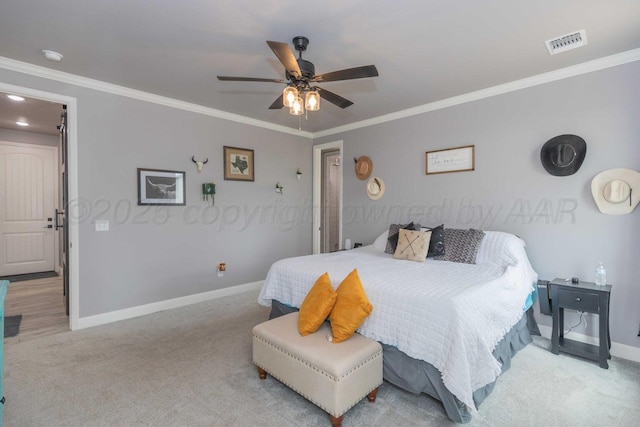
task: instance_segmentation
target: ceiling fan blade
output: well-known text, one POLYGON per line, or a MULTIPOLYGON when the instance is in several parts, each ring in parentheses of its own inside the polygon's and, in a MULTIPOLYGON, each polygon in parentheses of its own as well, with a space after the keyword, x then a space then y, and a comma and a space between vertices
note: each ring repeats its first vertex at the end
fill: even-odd
POLYGON ((348 107, 354 103, 334 93, 322 88, 316 87, 315 89, 317 90, 322 98, 330 102, 343 109, 348 107))
POLYGON ((285 81, 281 79, 258 78, 246 77, 241 77, 221 76, 217 76, 218 80, 225 81, 237 81, 260 82, 266 82, 281 83, 285 83, 285 81))
POLYGON ((302 74, 300 68, 293 52, 288 44, 280 42, 271 41, 267 41, 267 43, 272 50, 280 61, 284 66, 286 70, 291 76, 299 78, 302 74))
POLYGON ((341 70, 318 75, 314 76, 311 81, 316 82, 327 82, 362 78, 375 77, 379 75, 375 65, 367 65, 369 66, 364 66, 341 70))
POLYGON ((269 108, 270 109, 279 109, 283 108, 283 95, 281 94, 271 105, 269 108))

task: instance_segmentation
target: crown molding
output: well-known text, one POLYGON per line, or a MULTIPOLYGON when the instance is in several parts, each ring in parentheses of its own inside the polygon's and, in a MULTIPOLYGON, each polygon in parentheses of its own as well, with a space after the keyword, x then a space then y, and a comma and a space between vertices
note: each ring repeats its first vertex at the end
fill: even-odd
POLYGON ((205 115, 280 132, 313 139, 313 133, 299 130, 223 111, 146 92, 76 75, 23 62, 0 56, 0 68, 73 85, 130 98, 205 115))
POLYGON ((109 83, 104 82, 3 57, 0 57, 0 68, 113 94, 223 119, 249 125, 312 139, 328 136, 400 119, 520 90, 617 66, 640 60, 640 48, 638 48, 568 67, 495 86, 384 115, 361 121, 317 132, 303 131, 215 109, 109 83))
POLYGON ((640 48, 609 56, 522 79, 480 90, 449 98, 365 120, 313 133, 313 138, 323 137, 400 119, 462 104, 516 91, 588 73, 621 65, 640 60, 640 48))

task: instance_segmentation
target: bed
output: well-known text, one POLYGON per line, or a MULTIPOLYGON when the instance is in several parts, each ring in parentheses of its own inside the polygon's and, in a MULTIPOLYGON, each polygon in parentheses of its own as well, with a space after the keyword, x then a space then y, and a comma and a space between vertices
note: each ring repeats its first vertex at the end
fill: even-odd
POLYGON ((352 250, 284 259, 272 264, 259 296, 259 303, 271 307, 271 318, 297 310, 319 276, 328 271, 334 289, 355 267, 374 310, 358 329, 358 333, 381 342, 384 353, 384 379, 410 392, 427 394, 441 401, 448 416, 452 421, 463 423, 470 421, 477 408, 490 393, 499 375, 510 366, 511 358, 531 341, 531 333, 538 332, 531 308, 535 295, 537 275, 529 262, 523 241, 515 235, 487 230, 478 246, 474 264, 445 261, 428 258, 423 262, 399 260, 384 252, 389 232, 382 233, 373 244, 352 250))

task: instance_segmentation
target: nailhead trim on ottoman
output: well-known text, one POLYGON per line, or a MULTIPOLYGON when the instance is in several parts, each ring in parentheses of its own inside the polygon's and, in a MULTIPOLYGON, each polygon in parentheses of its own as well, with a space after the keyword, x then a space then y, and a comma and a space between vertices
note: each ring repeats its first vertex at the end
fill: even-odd
POLYGON ((262 377, 265 371, 330 414, 333 426, 339 426, 344 413, 368 395, 370 401, 374 401, 377 389, 382 383, 382 349, 379 343, 356 333, 345 342, 334 344, 327 339, 331 334, 330 326, 325 322, 317 332, 303 337, 298 333, 298 313, 294 312, 259 324, 253 330, 253 361, 258 367, 262 377))

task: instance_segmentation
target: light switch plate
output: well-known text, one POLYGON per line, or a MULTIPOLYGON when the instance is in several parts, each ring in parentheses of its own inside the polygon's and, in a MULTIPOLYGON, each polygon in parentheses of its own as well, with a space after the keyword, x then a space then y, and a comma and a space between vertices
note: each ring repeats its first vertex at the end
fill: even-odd
POLYGON ((95 230, 98 231, 109 231, 109 221, 107 220, 96 220, 95 223, 95 230))

